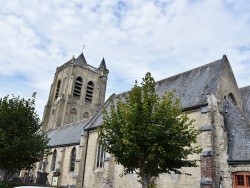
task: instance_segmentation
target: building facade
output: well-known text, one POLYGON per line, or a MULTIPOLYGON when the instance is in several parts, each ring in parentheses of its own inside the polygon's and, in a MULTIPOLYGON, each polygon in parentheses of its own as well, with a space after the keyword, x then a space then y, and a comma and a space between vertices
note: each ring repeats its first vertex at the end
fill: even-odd
MULTIPOLYGON (((202 131, 198 138, 198 144, 202 149, 202 153, 198 155, 192 155, 189 159, 197 159, 198 167, 182 169, 183 174, 161 174, 152 180, 156 182, 158 188, 218 188, 246 188, 250 186, 250 87, 238 88, 234 75, 227 57, 224 55, 221 59, 191 70, 156 82, 156 92, 161 97, 164 93, 174 89, 176 98, 180 98, 184 113, 188 112, 189 119, 195 119, 194 125, 202 131), (191 176, 185 175, 185 173, 193 174, 191 176)), ((50 139, 52 155, 47 158, 46 170, 49 174, 48 179, 52 183, 53 172, 57 169, 62 172, 57 185, 88 188, 93 187, 97 188, 108 187, 120 188, 141 187, 136 174, 131 174, 120 176, 124 171, 124 167, 116 164, 114 156, 104 152, 102 146, 98 144, 98 135, 97 128, 102 125, 102 108, 109 110, 111 103, 124 98, 128 92, 112 95, 104 104, 105 91, 108 72, 104 59, 96 71, 87 70, 87 63, 82 53, 77 59, 82 59, 83 64, 76 63, 74 58, 57 69, 44 115, 45 124, 44 129, 50 139), (94 83, 93 94, 89 105, 88 88, 90 82, 94 83), (85 112, 89 112, 89 116, 84 116, 85 112), (76 109, 73 114, 71 109, 76 109), (77 78, 81 75, 81 80, 77 78), (79 83, 83 84, 79 87, 79 83)))

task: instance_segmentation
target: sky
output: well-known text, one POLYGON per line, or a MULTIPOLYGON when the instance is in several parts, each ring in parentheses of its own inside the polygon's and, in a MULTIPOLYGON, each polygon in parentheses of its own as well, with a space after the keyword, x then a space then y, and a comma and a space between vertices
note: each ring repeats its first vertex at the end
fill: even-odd
POLYGON ((168 77, 203 65, 222 58, 226 54, 232 67, 239 87, 250 85, 250 0, 143 0, 43 0, 0 0, 0 97, 12 94, 27 98, 31 98, 33 92, 37 92, 36 103, 36 109, 41 118, 48 98, 56 67, 61 65, 67 61, 83 52, 88 64, 98 67, 104 56, 109 73, 106 97, 107 98, 113 93, 119 93, 132 89, 135 80, 141 81, 147 72, 151 72, 155 80, 160 80, 168 77))

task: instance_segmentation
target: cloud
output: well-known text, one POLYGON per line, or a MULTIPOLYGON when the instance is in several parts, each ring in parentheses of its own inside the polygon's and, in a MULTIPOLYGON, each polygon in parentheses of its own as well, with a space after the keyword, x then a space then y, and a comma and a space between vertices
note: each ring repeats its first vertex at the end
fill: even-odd
POLYGON ((250 5, 247 0, 220 0, 216 1, 204 0, 154 0, 150 1, 140 0, 117 1, 113 0, 100 1, 96 0, 88 1, 74 0, 70 1, 62 0, 51 1, 47 0, 42 1, 34 0, 29 1, 21 0, 1 0, 0 5, 0 29, 1 42, 0 47, 0 79, 0 95, 12 94, 20 94, 26 97, 30 97, 33 91, 37 91, 37 109, 42 116, 43 107, 46 103, 56 67, 71 59, 73 55, 77 56, 81 53, 83 44, 85 46, 84 53, 88 63, 98 68, 103 56, 110 71, 107 90, 107 95, 128 90, 133 86, 134 80, 140 80, 149 70, 157 80, 165 78, 202 65, 218 59, 227 54, 239 86, 249 85, 250 81, 249 73, 250 41, 248 34, 250 30, 250 5))

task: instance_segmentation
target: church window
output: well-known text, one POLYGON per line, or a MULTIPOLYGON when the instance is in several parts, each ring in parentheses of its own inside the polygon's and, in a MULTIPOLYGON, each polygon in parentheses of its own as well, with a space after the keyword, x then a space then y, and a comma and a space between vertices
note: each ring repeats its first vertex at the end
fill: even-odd
POLYGON ((238 173, 234 173, 234 188, 250 188, 250 172, 236 172, 238 173))
POLYGON ((71 121, 68 123, 76 122, 77 120, 77 109, 76 108, 72 108, 70 111, 70 117, 69 115, 70 119, 69 121, 71 121))
POLYGON ((76 154, 76 148, 74 147, 71 152, 70 165, 70 172, 73 172, 75 168, 76 154))
POLYGON ((85 112, 83 115, 83 119, 88 119, 90 116, 89 112, 85 112))
POLYGON ((57 151, 56 148, 53 152, 52 157, 51 167, 51 171, 55 171, 56 160, 57 156, 57 151))
POLYGON ((73 97, 77 99, 80 99, 81 94, 82 82, 82 78, 81 77, 77 77, 75 81, 75 84, 73 93, 73 97))
POLYGON ((94 85, 92 81, 90 81, 89 83, 88 81, 87 87, 85 99, 86 102, 91 102, 92 100, 93 95, 94 85))
POLYGON ((104 168, 104 166, 105 152, 103 146, 98 144, 97 150, 96 165, 97 168, 104 168))
POLYGON ((59 96, 59 94, 61 82, 62 81, 58 80, 56 90, 55 99, 56 101, 59 96))

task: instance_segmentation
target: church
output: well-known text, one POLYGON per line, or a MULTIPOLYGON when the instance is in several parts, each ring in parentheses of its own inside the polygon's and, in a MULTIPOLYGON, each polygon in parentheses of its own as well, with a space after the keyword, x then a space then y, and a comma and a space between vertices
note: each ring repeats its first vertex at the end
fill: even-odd
MULTIPOLYGON (((222 58, 199 67, 156 82, 156 91, 159 96, 174 89, 176 98, 180 98, 183 111, 188 112, 189 119, 195 119, 194 125, 202 131, 197 139, 202 152, 198 155, 192 155, 189 159, 197 159, 199 167, 187 168, 181 168, 182 174, 161 174, 154 180, 158 188, 246 188, 250 187, 250 86, 239 88, 228 59, 225 54, 222 58), (191 176, 185 175, 190 172, 191 176)), ((136 174, 128 174, 121 177, 124 167, 115 163, 114 157, 103 150, 102 146, 98 144, 98 135, 97 128, 102 125, 102 109, 109 109, 112 101, 116 101, 125 97, 128 91, 118 94, 112 94, 105 103, 105 95, 109 71, 103 57, 98 69, 88 64, 82 52, 77 58, 73 58, 56 69, 47 104, 46 104, 43 117, 43 130, 50 139, 49 143, 52 154, 36 164, 34 175, 42 171, 48 172, 48 183, 59 186, 83 188, 141 188, 136 174)))

